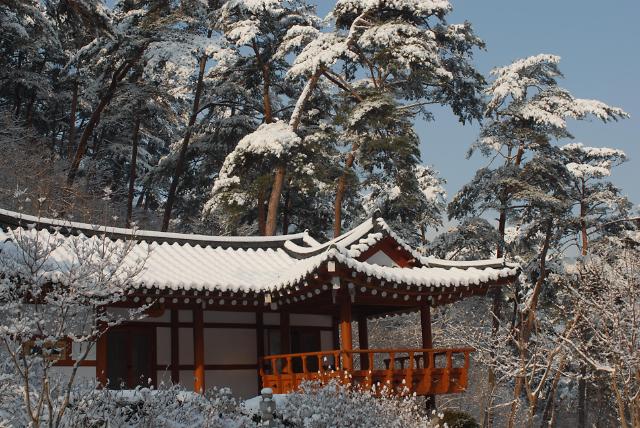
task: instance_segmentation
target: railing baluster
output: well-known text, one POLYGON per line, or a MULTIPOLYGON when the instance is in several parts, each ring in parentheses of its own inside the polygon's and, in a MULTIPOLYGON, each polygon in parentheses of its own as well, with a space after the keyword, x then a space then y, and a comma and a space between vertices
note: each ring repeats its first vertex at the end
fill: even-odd
POLYGON ((304 380, 308 380, 307 363, 307 359, 306 355, 301 357, 302 361, 302 368, 303 376, 302 376, 304 380))
POLYGON ((409 355, 409 365, 406 376, 405 380, 405 384, 408 389, 409 394, 413 392, 413 380, 414 358, 414 352, 410 350, 409 355))

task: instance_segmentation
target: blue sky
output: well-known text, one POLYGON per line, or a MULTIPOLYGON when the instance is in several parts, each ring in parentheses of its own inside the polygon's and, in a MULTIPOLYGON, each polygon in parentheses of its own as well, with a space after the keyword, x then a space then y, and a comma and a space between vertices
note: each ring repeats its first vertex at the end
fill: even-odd
MULTIPOLYGON (((626 110, 632 118, 616 123, 605 124, 597 120, 570 123, 569 128, 575 136, 575 140, 586 145, 616 147, 624 150, 631 159, 614 173, 612 180, 622 188, 636 205, 640 202, 640 147, 638 139, 640 135, 640 94, 638 82, 640 75, 640 25, 636 22, 640 14, 640 0, 619 0, 606 2, 601 0, 451 0, 454 10, 447 20, 451 23, 470 21, 478 35, 486 41, 487 49, 476 54, 475 63, 479 70, 486 74, 494 67, 508 64, 515 59, 541 53, 550 53, 562 56, 561 69, 566 77, 559 82, 577 97, 598 99, 626 110)), ((422 141, 422 162, 434 166, 448 182, 447 191, 451 196, 472 177, 476 170, 487 162, 478 153, 470 160, 465 159, 466 151, 479 133, 477 124, 462 126, 447 109, 435 109, 436 120, 428 123, 420 122, 416 125, 422 141)), ((336 2, 321 0, 318 4, 320 14, 326 14, 336 2)))

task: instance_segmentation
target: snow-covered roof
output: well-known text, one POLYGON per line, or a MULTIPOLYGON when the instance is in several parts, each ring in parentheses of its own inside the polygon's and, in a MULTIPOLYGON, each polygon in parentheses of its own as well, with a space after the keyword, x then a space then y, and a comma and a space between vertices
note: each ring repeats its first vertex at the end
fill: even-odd
POLYGON ((10 254, 20 250, 18 243, 27 239, 37 239, 43 242, 57 242, 42 269, 53 279, 62 278, 81 261, 77 254, 77 243, 105 240, 111 244, 114 251, 126 247, 124 263, 132 265, 139 263, 142 267, 131 282, 133 288, 175 291, 201 291, 246 292, 256 295, 279 294, 288 289, 304 290, 333 275, 363 276, 379 285, 391 287, 400 285, 429 290, 436 293, 440 290, 476 286, 485 287, 511 279, 518 274, 517 266, 505 264, 503 260, 456 262, 424 257, 397 237, 381 218, 370 219, 334 240, 321 244, 305 233, 271 237, 221 237, 123 229, 34 217, 0 209, 0 252, 10 254), (417 258, 414 267, 382 266, 363 260, 362 255, 386 237, 394 238, 396 246, 417 258))

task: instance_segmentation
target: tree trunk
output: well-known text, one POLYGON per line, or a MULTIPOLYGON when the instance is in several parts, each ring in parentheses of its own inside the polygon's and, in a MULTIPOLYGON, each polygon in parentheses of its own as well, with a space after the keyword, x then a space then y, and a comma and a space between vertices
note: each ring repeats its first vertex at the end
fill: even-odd
POLYGON ((176 195, 178 184, 183 171, 185 161, 188 147, 193 129, 198 115, 200 100, 203 88, 203 79, 208 58, 206 54, 199 59, 199 69, 195 95, 194 97, 192 113, 189 119, 188 126, 179 152, 171 182, 165 208, 161 229, 163 232, 168 230, 169 223, 176 195))
MULTIPOLYGON (((282 163, 276 167, 274 174, 274 178, 268 205, 265 233, 266 236, 271 236, 275 234, 277 226, 278 212, 279 204, 286 174, 286 165, 282 163)), ((305 106, 312 93, 315 88, 322 70, 318 69, 310 78, 297 101, 289 123, 294 132, 298 129, 305 106)))
POLYGON ((138 148, 140 118, 138 115, 135 120, 132 138, 132 149, 130 165, 129 184, 127 203, 126 228, 131 228, 133 204, 135 185, 138 148))
POLYGON ((97 106, 93 112, 82 134, 67 176, 67 185, 72 185, 75 180, 80 163, 86 152, 88 142, 95 128, 99 123, 101 114, 105 107, 109 104, 115 93, 118 84, 127 74, 133 65, 137 60, 137 58, 130 61, 126 61, 115 70, 110 84, 105 93, 101 98, 97 106))
POLYGON ((26 118, 26 126, 30 127, 32 125, 33 117, 33 109, 35 102, 36 96, 35 94, 36 93, 32 94, 27 105, 26 118))
POLYGON ((585 381, 586 373, 586 365, 582 364, 580 366, 580 377, 578 381, 578 402, 577 411, 578 421, 577 428, 586 428, 586 379, 585 381))
POLYGON ((355 160, 355 154, 358 149, 358 144, 354 143, 350 151, 347 156, 343 172, 339 178, 336 189, 336 198, 334 208, 334 238, 341 234, 342 212, 342 207, 346 190, 347 175, 352 167, 355 160))
POLYGON ((252 45, 256 61, 261 72, 263 81, 262 82, 263 107, 264 123, 272 123, 273 119, 271 102, 270 95, 270 64, 263 62, 257 43, 254 38, 252 45))
POLYGON ((556 398, 557 387, 562 376, 562 372, 565 366, 566 360, 566 353, 562 358, 558 365, 559 367, 554 377, 551 385, 547 394, 547 398, 544 409, 541 423, 540 427, 543 428, 550 426, 552 426, 552 423, 555 418, 556 398))
POLYGON ((538 300, 542 289, 542 286, 546 278, 546 259, 551 240, 553 223, 553 219, 547 219, 547 222, 544 241, 540 256, 539 268, 540 272, 535 284, 534 287, 529 305, 525 310, 525 316, 522 327, 522 334, 525 341, 528 341, 533 328, 538 300))
POLYGON ((75 146, 76 132, 77 109, 77 105, 79 85, 77 81, 74 82, 70 114, 69 123, 69 127, 68 144, 66 152, 67 157, 70 157, 73 150, 75 146))
POLYGON ((586 219, 587 209, 586 204, 584 200, 585 190, 585 182, 584 177, 581 181, 581 191, 582 193, 580 203, 580 221, 582 244, 582 256, 586 256, 588 251, 588 243, 587 226, 586 219))
POLYGON ((286 173, 286 169, 284 165, 280 165, 276 168, 269 201, 265 229, 265 236, 272 236, 276 233, 277 225, 277 214, 280 197, 284 183, 286 173))

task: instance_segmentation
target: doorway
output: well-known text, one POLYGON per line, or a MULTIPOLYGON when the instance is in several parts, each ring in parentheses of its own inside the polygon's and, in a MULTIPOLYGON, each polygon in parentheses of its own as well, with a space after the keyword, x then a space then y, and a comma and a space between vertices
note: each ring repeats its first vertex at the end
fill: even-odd
POLYGON ((146 326, 122 326, 107 332, 107 376, 109 389, 132 389, 138 386, 149 386, 149 383, 155 384, 155 328, 146 326))

